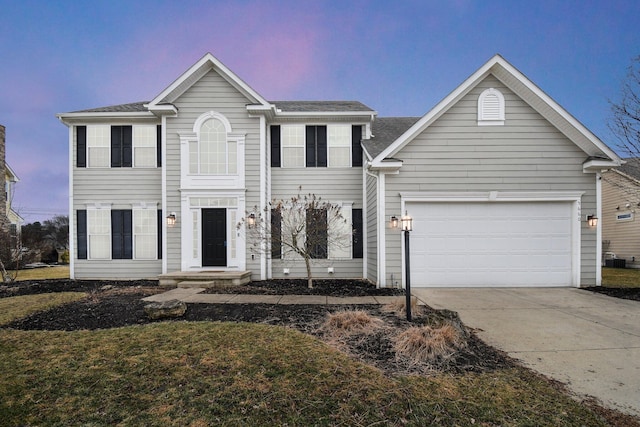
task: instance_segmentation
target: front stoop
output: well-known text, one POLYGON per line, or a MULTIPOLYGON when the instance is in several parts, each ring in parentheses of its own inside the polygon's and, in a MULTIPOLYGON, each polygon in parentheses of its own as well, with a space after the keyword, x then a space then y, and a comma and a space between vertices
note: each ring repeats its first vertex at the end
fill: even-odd
POLYGON ((236 286, 245 284, 251 281, 251 271, 215 271, 185 272, 181 272, 164 273, 158 276, 160 286, 170 288, 211 288, 229 286, 236 286))

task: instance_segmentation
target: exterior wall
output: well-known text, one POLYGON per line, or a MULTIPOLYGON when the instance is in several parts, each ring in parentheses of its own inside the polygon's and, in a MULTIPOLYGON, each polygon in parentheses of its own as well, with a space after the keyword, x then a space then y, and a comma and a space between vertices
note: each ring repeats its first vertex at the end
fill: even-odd
MULTIPOLYGON (((314 194, 329 202, 352 202, 354 209, 362 208, 362 167, 339 168, 321 167, 319 168, 271 168, 271 193, 272 199, 288 199, 298 194, 314 194)), ((330 277, 343 278, 363 278, 363 259, 339 260, 326 260, 313 260, 312 274, 314 278, 330 277), (334 273, 329 275, 327 267, 334 267, 334 273)), ((302 258, 294 259, 272 260, 272 277, 277 278, 295 278, 306 277, 306 267, 302 258), (290 274, 285 276, 283 272, 284 268, 290 268, 290 274)))
POLYGON ((377 178, 371 176, 366 174, 366 229, 366 237, 367 279, 374 283, 378 284, 378 200, 377 196, 378 186, 377 178))
MULTIPOLYGON (((4 126, 0 124, 0 176, 4 178, 6 175, 5 167, 6 169, 5 156, 6 150, 5 146, 6 142, 6 130, 4 126)), ((7 198, 5 195, 5 182, 3 182, 2 195, 0 198, 0 227, 5 226, 8 221, 6 216, 7 208, 7 198)))
MULTIPOLYGON (((250 117, 246 108, 249 101, 215 71, 210 71, 173 102, 179 112, 177 117, 167 117, 166 122, 166 192, 167 212, 181 212, 181 157, 180 133, 192 133, 196 119, 204 113, 214 111, 225 116, 231 124, 234 133, 245 133, 245 188, 232 190, 244 193, 247 209, 259 205, 260 137, 260 118, 250 117)), ((179 216, 176 226, 167 229, 167 272, 181 271, 181 223, 190 219, 179 216)), ((252 280, 258 280, 260 276, 260 258, 247 255, 246 269, 253 271, 252 280)), ((224 190, 212 188, 207 195, 224 190)), ((239 219, 245 212, 239 212, 239 219)))
MULTIPOLYGON (((422 133, 393 157, 404 161, 399 175, 387 175, 385 195, 386 217, 402 214, 399 193, 416 191, 585 191, 580 205, 583 213, 597 213, 595 174, 583 174, 582 165, 588 156, 527 104, 493 76, 488 76, 422 133), (477 99, 482 91, 491 87, 499 89, 505 97, 506 119, 504 126, 477 126, 477 99)), ((591 229, 581 220, 581 285, 596 285, 596 231, 591 229)), ((388 230, 385 237, 386 251, 386 281, 390 282, 390 275, 400 273, 402 269, 401 233, 388 230)))
MULTIPOLYGON (((112 209, 131 209, 134 204, 144 203, 157 209, 161 209, 161 168, 77 168, 77 162, 76 137, 75 126, 71 126, 70 131, 73 135, 72 165, 73 183, 72 191, 73 199, 73 210, 72 214, 73 230, 77 230, 77 223, 76 212, 98 204, 106 205, 112 209)), ((99 279, 103 278, 114 279, 126 279, 149 278, 155 277, 162 272, 162 260, 105 260, 77 259, 77 232, 74 232, 72 238, 74 242, 74 270, 76 279, 99 279)), ((159 124, 159 122, 143 122, 120 121, 107 123, 113 125, 146 124, 159 124)), ((82 123, 89 125, 97 123, 82 123)))
POLYGON ((626 265, 640 267, 640 220, 636 217, 640 200, 640 184, 615 172, 607 172, 602 174, 602 214, 601 218, 602 226, 603 252, 614 252, 617 258, 626 259, 626 265), (617 220, 618 214, 631 214, 631 220, 617 220))

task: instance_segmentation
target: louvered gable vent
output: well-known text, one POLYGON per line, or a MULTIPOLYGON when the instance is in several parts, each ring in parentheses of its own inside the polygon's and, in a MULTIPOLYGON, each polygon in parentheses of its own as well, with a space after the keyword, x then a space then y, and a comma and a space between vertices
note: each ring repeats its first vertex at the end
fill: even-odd
POLYGON ((489 88, 481 93, 478 99, 478 125, 503 125, 505 118, 505 107, 504 98, 500 91, 493 88, 489 88))

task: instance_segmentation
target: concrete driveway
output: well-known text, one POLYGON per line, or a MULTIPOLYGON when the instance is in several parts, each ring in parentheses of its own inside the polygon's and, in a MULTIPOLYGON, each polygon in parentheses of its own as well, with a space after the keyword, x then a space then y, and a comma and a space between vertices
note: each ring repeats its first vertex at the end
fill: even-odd
POLYGON ((613 298, 573 288, 414 288, 411 293, 428 305, 437 309, 444 308, 457 311, 465 324, 476 329, 479 336, 487 343, 505 351, 511 356, 523 361, 524 365, 567 384, 571 390, 580 395, 592 395, 607 405, 635 415, 640 415, 640 302, 613 298))

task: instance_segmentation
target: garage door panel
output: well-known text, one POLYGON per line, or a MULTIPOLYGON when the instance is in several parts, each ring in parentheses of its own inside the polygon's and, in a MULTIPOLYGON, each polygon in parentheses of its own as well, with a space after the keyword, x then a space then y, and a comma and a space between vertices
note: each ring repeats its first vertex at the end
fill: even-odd
POLYGON ((413 286, 551 286, 572 285, 572 206, 570 202, 471 203, 458 202, 454 203, 407 203, 407 208, 414 218, 414 230, 411 235, 411 269, 413 286))

